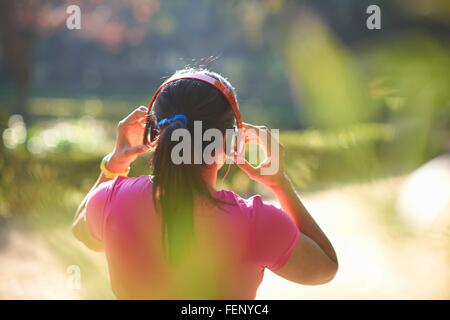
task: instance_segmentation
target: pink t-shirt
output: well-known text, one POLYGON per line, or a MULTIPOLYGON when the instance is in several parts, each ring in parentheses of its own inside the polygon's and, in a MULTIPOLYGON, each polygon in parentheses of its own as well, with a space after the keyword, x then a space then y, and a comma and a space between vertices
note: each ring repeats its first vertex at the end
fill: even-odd
POLYGON ((112 289, 118 298, 129 299, 255 299, 256 291, 262 280, 265 268, 275 271, 286 263, 299 238, 300 233, 297 227, 281 209, 263 202, 260 196, 243 199, 235 193, 224 190, 215 192, 214 196, 219 200, 217 205, 202 203, 197 204, 194 211, 195 245, 183 265, 177 268, 169 267, 164 256, 161 235, 161 218, 153 207, 152 182, 148 175, 134 178, 126 178, 120 177, 102 184, 92 192, 88 201, 86 211, 88 225, 92 235, 103 243, 108 262, 112 289))

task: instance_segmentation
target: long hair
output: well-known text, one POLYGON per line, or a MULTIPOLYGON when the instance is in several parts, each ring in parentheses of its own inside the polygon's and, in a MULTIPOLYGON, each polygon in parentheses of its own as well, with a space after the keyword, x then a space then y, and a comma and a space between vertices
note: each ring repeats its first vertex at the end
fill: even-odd
MULTIPOLYGON (((178 142, 172 141, 171 136, 176 129, 183 128, 187 129, 193 138, 194 132, 193 125, 194 121, 202 121, 202 131, 212 128, 219 129, 224 135, 227 129, 233 128, 234 116, 231 107, 224 96, 215 88, 201 81, 193 79, 180 79, 165 86, 159 94, 153 107, 153 115, 156 121, 172 117, 178 114, 184 114, 188 120, 186 124, 182 121, 175 121, 160 128, 157 140, 157 145, 152 160, 154 188, 153 186, 153 195, 155 206, 162 217, 162 241, 168 261, 175 264, 181 260, 195 239, 194 220, 194 199, 198 198, 216 203, 209 187, 202 178, 201 171, 204 166, 203 159, 201 164, 174 163, 171 158, 172 149, 178 142)), ((224 84, 235 94, 235 90, 227 80, 219 74, 204 70, 184 69, 176 73, 183 73, 195 71, 204 73, 219 80, 224 84)), ((196 151, 191 143, 191 156, 196 151)), ((206 145, 202 144, 201 153, 206 145)))

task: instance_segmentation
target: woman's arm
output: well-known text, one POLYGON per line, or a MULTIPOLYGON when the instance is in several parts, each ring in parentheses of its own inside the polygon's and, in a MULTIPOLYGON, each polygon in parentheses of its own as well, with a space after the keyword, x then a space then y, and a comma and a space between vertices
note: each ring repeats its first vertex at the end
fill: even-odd
POLYGON ((80 241, 84 243, 87 247, 95 251, 103 251, 103 244, 98 240, 92 236, 90 232, 87 224, 86 215, 86 204, 91 192, 95 190, 101 183, 111 180, 107 178, 101 173, 97 180, 93 186, 84 198, 80 204, 75 214, 74 220, 72 224, 72 232, 75 237, 80 241))
POLYGON ((338 261, 336 253, 331 243, 325 234, 304 206, 290 181, 286 175, 278 185, 272 186, 272 190, 279 201, 283 209, 297 225, 302 234, 298 243, 287 263, 275 273, 294 282, 313 285, 326 283, 332 280, 337 272, 338 266, 338 261))
POLYGON ((282 208, 296 224, 303 234, 307 236, 318 244, 319 246, 330 259, 336 263, 338 263, 336 253, 330 241, 310 214, 302 203, 300 198, 289 179, 285 174, 283 178, 278 184, 271 187, 272 190, 279 201, 282 208))
POLYGON ((281 276, 295 282, 305 284, 320 284, 330 281, 336 274, 338 267, 338 262, 336 253, 331 243, 325 234, 309 213, 301 201, 299 196, 284 171, 284 152, 283 148, 270 134, 269 130, 264 127, 259 127, 248 124, 244 124, 244 131, 251 131, 250 135, 245 134, 248 142, 252 142, 260 144, 266 154, 267 160, 258 167, 254 167, 246 161, 237 164, 242 170, 248 174, 250 178, 263 184, 270 188, 274 193, 283 209, 297 226, 301 232, 301 236, 288 261, 285 265, 275 272, 281 276), (265 167, 270 167, 272 159, 272 144, 276 144, 278 151, 279 171, 272 175, 263 175, 261 169, 265 167), (259 132, 263 131, 267 141, 262 141, 260 134, 255 135, 254 131, 259 132))
MULTIPOLYGON (((144 134, 145 123, 145 119, 147 111, 146 107, 141 106, 135 110, 125 118, 118 123, 117 130, 117 135, 116 144, 109 160, 105 167, 111 172, 126 172, 131 164, 139 155, 149 151, 151 147, 142 144, 142 138, 144 134)), ((102 243, 92 235, 88 227, 86 217, 86 204, 92 193, 101 183, 112 180, 101 173, 96 182, 82 201, 76 212, 72 226, 72 230, 75 237, 82 242, 89 248, 96 251, 102 251, 103 247, 102 243)))

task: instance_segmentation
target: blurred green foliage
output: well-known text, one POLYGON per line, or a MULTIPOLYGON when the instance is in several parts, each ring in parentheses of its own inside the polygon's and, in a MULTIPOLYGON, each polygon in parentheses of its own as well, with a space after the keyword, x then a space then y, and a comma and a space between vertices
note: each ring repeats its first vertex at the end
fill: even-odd
MULTIPOLYGON (((69 222, 78 203, 93 183, 99 172, 98 167, 101 156, 113 149, 115 124, 111 122, 99 122, 89 118, 82 118, 75 120, 60 120, 62 119, 38 123, 28 131, 28 140, 12 149, 8 149, 2 144, 0 151, 0 168, 2 172, 0 179, 0 208, 2 216, 7 214, 38 216, 44 214, 51 225, 69 222), (60 123, 70 128, 71 134, 66 137, 60 123), (42 140, 43 146, 36 150, 35 139, 42 140)), ((286 131, 281 133, 280 139, 286 150, 286 167, 292 179, 299 187, 310 190, 335 184, 369 178, 387 174, 389 166, 382 166, 382 152, 375 153, 370 162, 359 160, 366 154, 368 149, 383 150, 394 140, 394 132, 391 126, 380 124, 360 124, 349 128, 324 131, 316 130, 300 131, 286 131)), ((234 165, 226 181, 226 187, 248 195, 257 190, 255 184, 248 180, 234 165)), ((149 156, 144 156, 134 164, 131 175, 150 174, 149 156)), ((84 105, 88 103, 80 100, 57 100, 51 103, 68 105, 75 104, 84 105)))
MULTIPOLYGON (((285 145, 287 170, 295 183, 303 189, 325 188, 337 184, 408 172, 433 157, 447 150, 450 139, 450 52, 447 29, 448 3, 444 1, 433 1, 426 10, 416 10, 406 1, 379 1, 382 11, 382 31, 370 31, 365 27, 366 9, 371 1, 293 1, 285 0, 213 1, 199 0, 162 2, 143 25, 144 36, 139 43, 120 42, 114 49, 97 40, 88 41, 80 35, 61 28, 37 38, 33 55, 32 96, 28 104, 30 118, 24 137, 24 127, 20 124, 12 128, 9 120, 14 111, 13 80, 6 60, 0 55, 0 125, 3 141, 0 145, 0 211, 2 215, 55 214, 54 222, 63 219, 57 212, 64 211, 67 220, 98 173, 98 161, 113 146, 115 123, 136 106, 146 104, 151 93, 163 79, 176 69, 189 65, 209 67, 228 76, 237 89, 245 121, 281 129, 281 142, 285 145)), ((247 195, 262 190, 233 167, 225 185, 247 195)), ((132 174, 149 174, 148 157, 137 162, 132 174)), ((110 20, 129 27, 132 15, 126 15, 110 20)), ((100 2, 101 8, 118 8, 118 2, 100 2)), ((91 11, 86 7, 90 14, 105 14, 106 10, 91 11)))

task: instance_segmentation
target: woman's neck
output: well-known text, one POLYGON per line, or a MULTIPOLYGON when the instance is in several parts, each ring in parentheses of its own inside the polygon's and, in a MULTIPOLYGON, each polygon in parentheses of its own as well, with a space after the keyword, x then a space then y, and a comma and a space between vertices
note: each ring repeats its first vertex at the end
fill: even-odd
POLYGON ((202 176, 205 182, 210 188, 214 190, 216 189, 217 175, 218 170, 217 169, 212 167, 209 167, 202 170, 202 176))

